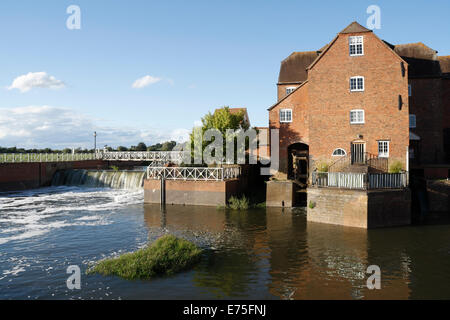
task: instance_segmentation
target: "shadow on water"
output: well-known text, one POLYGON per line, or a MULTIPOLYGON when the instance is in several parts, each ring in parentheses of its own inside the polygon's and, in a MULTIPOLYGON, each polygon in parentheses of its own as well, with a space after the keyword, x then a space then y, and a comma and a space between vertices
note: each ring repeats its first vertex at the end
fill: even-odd
POLYGON ((243 211, 218 210, 212 207, 168 206, 162 220, 158 206, 145 206, 145 220, 148 227, 163 227, 172 232, 190 233, 202 239, 208 239, 209 247, 200 265, 195 268, 192 280, 194 285, 216 298, 316 299, 397 299, 420 298, 450 298, 450 289, 444 285, 449 283, 450 257, 450 231, 448 226, 430 226, 367 230, 307 222, 305 209, 284 209, 272 208, 243 211), (366 271, 369 265, 379 265, 382 273, 382 290, 367 290, 366 281, 369 276, 366 271))

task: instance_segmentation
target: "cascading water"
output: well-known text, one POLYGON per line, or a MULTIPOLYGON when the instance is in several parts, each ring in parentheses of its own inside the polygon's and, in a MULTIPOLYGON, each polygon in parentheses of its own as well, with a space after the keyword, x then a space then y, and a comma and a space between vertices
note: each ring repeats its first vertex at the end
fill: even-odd
POLYGON ((145 171, 133 171, 93 170, 75 169, 73 170, 69 170, 57 171, 53 177, 52 182, 52 186, 81 186, 94 188, 95 187, 100 187, 98 188, 107 187, 117 189, 138 189, 142 187, 145 173, 145 171))

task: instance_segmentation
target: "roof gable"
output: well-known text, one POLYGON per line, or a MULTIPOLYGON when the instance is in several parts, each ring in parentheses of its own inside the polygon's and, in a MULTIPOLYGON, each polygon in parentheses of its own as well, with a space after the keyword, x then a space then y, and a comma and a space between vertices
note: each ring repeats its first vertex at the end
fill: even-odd
POLYGON ((354 21, 353 22, 340 32, 340 34, 355 33, 368 32, 372 32, 372 30, 366 28, 360 25, 358 22, 354 21))
POLYGON ((393 49, 392 45, 384 41, 379 38, 370 30, 361 26, 358 22, 353 22, 337 35, 325 48, 321 53, 307 68, 307 70, 311 69, 327 52, 333 45, 340 36, 351 33, 360 33, 364 32, 366 33, 370 32, 373 34, 374 38, 381 42, 383 46, 387 49, 394 55, 402 62, 406 63, 406 61, 396 53, 393 49))
POLYGON ((292 95, 309 82, 306 80, 294 90, 283 98, 277 102, 267 109, 269 111, 276 107, 277 106, 282 102, 292 95))

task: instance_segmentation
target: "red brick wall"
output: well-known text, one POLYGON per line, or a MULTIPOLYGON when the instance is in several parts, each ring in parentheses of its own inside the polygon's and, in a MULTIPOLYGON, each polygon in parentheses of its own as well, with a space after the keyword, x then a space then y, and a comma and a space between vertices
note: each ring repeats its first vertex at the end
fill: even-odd
POLYGON ((443 140, 443 120, 445 119, 442 108, 442 80, 438 78, 424 79, 410 79, 412 94, 410 98, 410 113, 416 115, 416 128, 410 129, 421 138, 419 154, 417 156, 421 164, 442 163, 444 159, 443 140))
POLYGON ((397 159, 406 165, 406 151, 409 144, 408 79, 407 71, 402 77, 401 66, 401 60, 372 33, 341 34, 330 48, 309 72, 308 86, 309 100, 310 154, 313 159, 318 160, 334 161, 331 156, 334 148, 344 148, 349 155, 351 142, 358 139, 359 134, 363 136, 362 140, 366 143, 366 151, 378 155, 377 140, 390 140, 390 161, 397 159), (354 35, 364 35, 364 56, 349 57, 348 37, 354 35), (365 76, 365 92, 349 92, 349 78, 353 76, 365 76), (365 125, 350 125, 350 113, 351 109, 365 109, 365 125), (400 111, 398 107, 398 98, 401 94, 404 104, 400 111))
POLYGON ((294 92, 269 112, 269 125, 270 129, 279 129, 279 142, 280 172, 286 174, 287 172, 287 149, 289 145, 300 142, 302 143, 309 144, 309 126, 307 114, 308 110, 308 82, 301 87, 301 88, 294 92), (279 123, 279 111, 282 109, 292 109, 292 123, 279 123))
POLYGON ((278 101, 279 101, 285 97, 286 97, 286 89, 290 87, 297 87, 301 84, 278 84, 277 87, 277 95, 278 101))

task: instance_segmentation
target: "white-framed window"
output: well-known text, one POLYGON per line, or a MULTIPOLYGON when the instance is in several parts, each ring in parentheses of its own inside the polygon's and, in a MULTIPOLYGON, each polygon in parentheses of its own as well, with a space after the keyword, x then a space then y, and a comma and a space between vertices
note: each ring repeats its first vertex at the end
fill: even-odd
POLYGON ((364 55, 363 42, 363 36, 350 36, 349 39, 349 50, 350 56, 359 56, 364 55))
POLYGON ((384 140, 382 141, 378 141, 378 156, 381 157, 389 157, 389 141, 384 140))
POLYGON ((412 87, 410 83, 408 86, 408 96, 411 96, 412 94, 412 87))
POLYGON ((416 115, 414 114, 410 114, 409 117, 409 128, 416 128, 416 115))
POLYGON ((365 122, 365 115, 364 110, 359 109, 355 109, 350 111, 350 123, 353 124, 364 124, 365 122))
POLYGON ((292 109, 281 109, 279 114, 280 118, 280 123, 283 123, 292 122, 292 109))
POLYGON ((344 156, 346 155, 346 151, 344 149, 340 148, 337 148, 333 151, 332 156, 344 156))
POLYGON ((350 91, 364 91, 364 77, 360 76, 355 76, 350 78, 350 91))
POLYGON ((293 92, 296 88, 297 87, 287 87, 286 90, 286 95, 288 95, 293 92))

